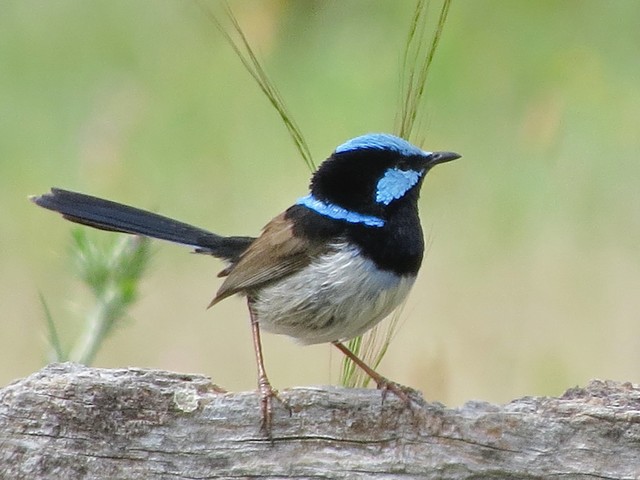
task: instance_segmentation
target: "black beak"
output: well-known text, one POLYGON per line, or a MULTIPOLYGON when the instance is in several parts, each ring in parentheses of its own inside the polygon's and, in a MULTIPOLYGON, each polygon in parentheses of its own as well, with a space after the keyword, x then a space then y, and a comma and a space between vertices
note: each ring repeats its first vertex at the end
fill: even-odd
POLYGON ((428 162, 428 166, 431 167, 438 164, 444 163, 460 158, 461 156, 460 154, 453 152, 432 152, 429 158, 428 162))

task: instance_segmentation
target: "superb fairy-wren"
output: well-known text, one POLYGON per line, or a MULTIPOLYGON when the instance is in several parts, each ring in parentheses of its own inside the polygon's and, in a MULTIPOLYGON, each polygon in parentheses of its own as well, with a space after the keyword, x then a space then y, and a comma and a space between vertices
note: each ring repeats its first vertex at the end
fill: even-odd
POLYGON ((269 429, 271 421, 271 400, 276 394, 269 382, 264 368, 260 338, 260 327, 273 333, 289 335, 304 345, 331 342, 368 373, 380 388, 389 388, 405 399, 403 391, 367 366, 341 343, 367 331, 389 314, 406 298, 422 262, 424 245, 417 204, 420 188, 426 174, 433 166, 459 158, 457 153, 424 151, 405 140, 389 134, 375 133, 356 137, 337 147, 312 176, 309 193, 267 224, 259 237, 226 237, 143 210, 90 196, 54 188, 49 193, 31 198, 39 206, 59 212, 68 220, 101 229, 153 237, 193 247, 195 251, 223 259, 227 265, 218 275, 225 278, 209 307, 234 294, 246 295, 250 316, 258 370, 263 426, 269 429))

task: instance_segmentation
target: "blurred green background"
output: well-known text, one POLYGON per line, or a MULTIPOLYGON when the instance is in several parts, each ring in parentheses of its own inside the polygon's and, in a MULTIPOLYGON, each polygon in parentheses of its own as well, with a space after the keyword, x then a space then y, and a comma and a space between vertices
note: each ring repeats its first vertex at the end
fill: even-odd
MULTIPOLYGON (((503 402, 521 395, 555 394, 596 377, 639 382, 640 378, 640 2, 475 0, 454 2, 431 75, 420 136, 426 139, 425 148, 460 151, 465 158, 432 171, 424 187, 420 209, 429 247, 419 280, 403 312, 403 325, 380 370, 394 380, 423 390, 426 398, 456 405, 472 398, 503 402)), ((58 1, 0 0, 0 385, 35 371, 47 360, 40 291, 68 335, 89 294, 71 278, 68 252, 71 224, 27 202, 27 194, 42 193, 55 184, 151 209, 226 234, 257 234, 264 223, 306 192, 309 174, 277 116, 197 4, 183 1, 58 1)), ((307 138, 317 163, 342 141, 368 131, 392 131, 398 102, 400 59, 414 2, 362 1, 233 1, 233 8, 307 138)), ((214 381, 232 390, 255 389, 255 368, 244 301, 233 298, 210 310, 204 309, 220 283, 218 262, 163 243, 155 243, 153 265, 128 324, 114 334, 96 358, 98 367, 142 366, 209 374, 214 381)), ((276 387, 336 382, 340 357, 325 345, 301 348, 285 337, 264 336, 267 368, 276 387)))

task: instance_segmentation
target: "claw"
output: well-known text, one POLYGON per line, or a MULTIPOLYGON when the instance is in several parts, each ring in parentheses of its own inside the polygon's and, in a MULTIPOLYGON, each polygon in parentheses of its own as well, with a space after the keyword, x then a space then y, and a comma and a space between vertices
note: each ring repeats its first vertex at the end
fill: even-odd
POLYGON ((277 393, 268 382, 259 381, 260 406, 262 418, 260 429, 270 437, 271 435, 272 419, 273 415, 272 406, 272 398, 277 395, 277 393))
POLYGON ((384 377, 380 377, 377 382, 377 387, 382 393, 382 405, 385 401, 389 391, 393 392, 405 405, 406 407, 411 408, 412 401, 409 395, 410 387, 405 387, 395 382, 391 381, 384 377))
POLYGON ((340 342, 333 342, 334 345, 357 365, 377 384, 377 388, 382 391, 382 403, 384 403, 388 391, 391 391, 402 400, 407 408, 411 408, 412 401, 410 395, 412 389, 391 381, 381 375, 367 365, 340 342))
POLYGON ((267 377, 263 377, 259 378, 258 387, 260 398, 260 405, 262 420, 260 429, 271 439, 271 432, 273 416, 273 404, 272 399, 275 398, 289 411, 289 415, 291 415, 291 409, 286 401, 282 399, 277 390, 272 387, 267 377))

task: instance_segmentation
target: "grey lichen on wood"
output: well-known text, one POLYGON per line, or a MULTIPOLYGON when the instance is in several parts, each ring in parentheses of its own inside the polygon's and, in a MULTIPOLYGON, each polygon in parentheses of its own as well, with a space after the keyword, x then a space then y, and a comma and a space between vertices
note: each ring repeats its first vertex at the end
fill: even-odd
POLYGON ((223 393, 207 377, 144 369, 99 369, 70 364, 55 364, 0 390, 0 479, 185 479, 262 477, 273 478, 410 478, 437 479, 506 478, 577 478, 640 479, 640 387, 627 383, 593 381, 585 388, 572 388, 559 398, 522 398, 501 406, 472 401, 458 409, 418 399, 410 409, 390 394, 382 405, 380 391, 330 387, 296 388, 280 392, 291 408, 291 413, 276 402, 272 438, 260 431, 260 415, 256 393, 223 393))

